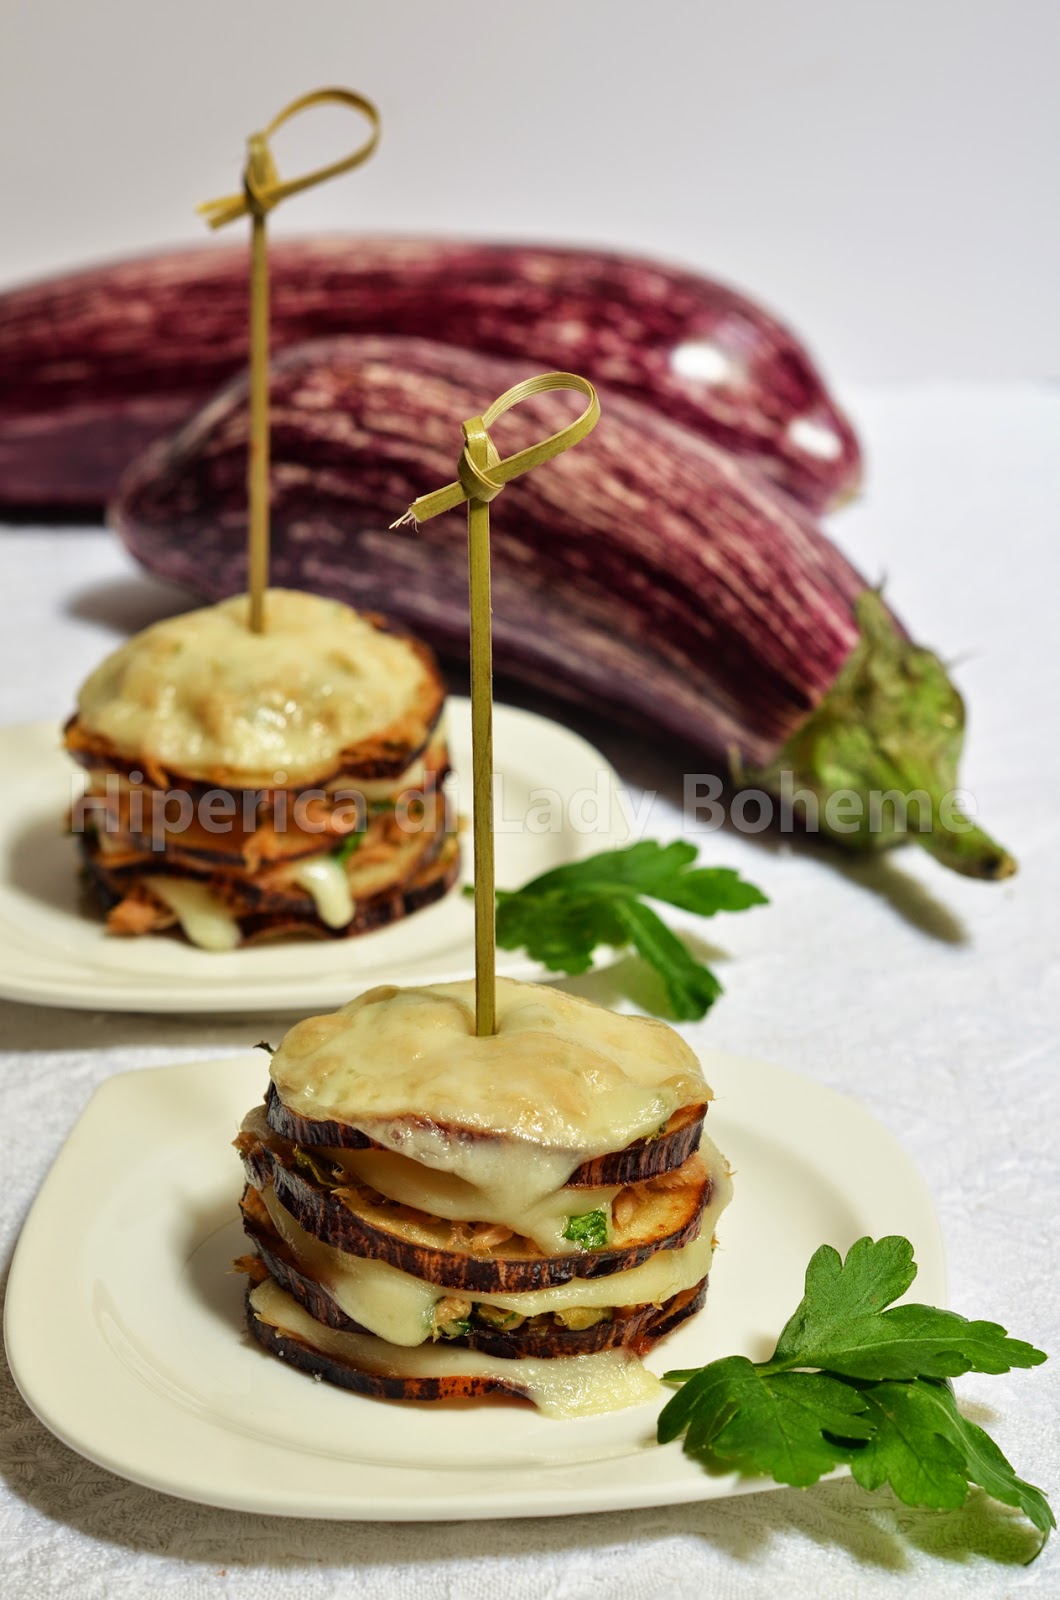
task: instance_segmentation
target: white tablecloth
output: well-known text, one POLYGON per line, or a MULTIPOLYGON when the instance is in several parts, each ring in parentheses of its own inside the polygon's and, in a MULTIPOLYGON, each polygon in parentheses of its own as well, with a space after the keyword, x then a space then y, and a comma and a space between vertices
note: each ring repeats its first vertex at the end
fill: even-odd
MULTIPOLYGON (((952 1306, 1057 1351, 1057 1078, 1060 735, 1057 702, 1060 393, 1039 387, 935 387, 860 390, 848 398, 869 447, 869 489, 836 523, 835 534, 869 577, 887 576, 890 596, 914 633, 953 661, 972 710, 964 775, 985 824, 1020 857, 1020 876, 998 887, 959 880, 913 849, 857 867, 819 851, 720 832, 704 840, 705 860, 737 866, 767 890, 773 905, 710 930, 724 949, 725 996, 706 1023, 685 1029, 690 1040, 774 1060, 857 1097, 904 1142, 934 1191, 948 1251, 952 1306)), ((1057 1546, 1029 1569, 1017 1564, 1030 1543, 1015 1517, 975 1496, 963 1514, 916 1514, 845 1482, 695 1506, 569 1519, 393 1526, 273 1520, 197 1507, 130 1485, 70 1453, 27 1412, 5 1371, 0 1378, 0 1590, 15 1597, 214 1596, 438 1600, 455 1597, 741 1597, 917 1594, 918 1599, 1060 1593, 1057 1546)), ((0 534, 0 720, 62 718, 80 678, 118 637, 174 607, 173 594, 142 576, 106 534, 96 529, 22 528, 0 534)), ((260 1037, 252 1022, 61 1012, 2 1004, 2 1099, 7 1150, 0 1199, 0 1249, 6 1262, 35 1191, 93 1087, 107 1075, 138 1066, 244 1048, 260 1037)), ((1060 1463, 1055 1380, 1052 1369, 960 1381, 959 1389, 1026 1477, 1055 1490, 1060 1463)), ((662 754, 605 734, 600 740, 629 780, 660 791, 647 831, 663 836, 679 828, 680 776, 662 754)))

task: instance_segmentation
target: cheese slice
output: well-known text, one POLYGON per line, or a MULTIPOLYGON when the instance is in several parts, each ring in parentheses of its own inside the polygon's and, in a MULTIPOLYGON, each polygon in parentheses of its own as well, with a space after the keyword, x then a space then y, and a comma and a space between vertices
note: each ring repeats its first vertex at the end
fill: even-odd
POLYGON ((403 1377, 485 1376, 516 1385, 549 1417, 573 1417, 620 1409, 654 1400, 662 1394, 662 1386, 632 1352, 620 1349, 562 1358, 499 1359, 474 1350, 431 1343, 413 1351, 374 1337, 337 1331, 316 1322, 299 1304, 270 1278, 254 1288, 249 1299, 253 1312, 263 1322, 302 1341, 321 1352, 375 1374, 403 1377))
POLYGON ((188 940, 202 949, 220 951, 233 949, 239 944, 241 936, 238 923, 225 905, 202 884, 194 880, 164 875, 153 875, 143 878, 144 885, 175 914, 188 940))

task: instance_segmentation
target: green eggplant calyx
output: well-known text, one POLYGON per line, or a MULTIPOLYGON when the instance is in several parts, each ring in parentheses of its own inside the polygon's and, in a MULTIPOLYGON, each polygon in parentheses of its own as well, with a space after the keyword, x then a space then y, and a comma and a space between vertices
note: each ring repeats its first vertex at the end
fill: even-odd
POLYGON ((957 774, 965 727, 965 705, 937 655, 902 636, 877 590, 869 589, 859 597, 855 609, 861 636, 828 694, 785 743, 769 766, 739 773, 743 782, 757 784, 778 796, 806 826, 854 849, 875 849, 912 839, 950 868, 967 876, 992 880, 1007 878, 1016 871, 1016 861, 963 810, 957 774))

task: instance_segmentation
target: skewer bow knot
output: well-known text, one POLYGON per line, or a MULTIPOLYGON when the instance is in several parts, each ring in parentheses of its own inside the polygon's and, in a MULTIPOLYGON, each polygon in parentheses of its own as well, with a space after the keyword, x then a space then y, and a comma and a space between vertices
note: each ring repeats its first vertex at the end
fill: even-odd
POLYGON ((497 467, 500 461, 499 454, 489 435, 483 418, 479 416, 466 421, 461 425, 466 443, 458 467, 458 478, 467 499, 487 503, 493 500, 503 489, 504 483, 489 476, 489 469, 497 467))
POLYGON ((549 460, 581 441, 595 426, 601 413, 594 385, 580 375, 558 371, 538 375, 510 388, 489 406, 482 416, 472 418, 462 424, 465 441, 456 481, 416 500, 406 513, 390 526, 395 528, 418 524, 453 508, 464 501, 488 503, 513 479, 549 460), (501 458, 487 431, 505 413, 527 398, 554 390, 570 390, 584 395, 588 403, 579 416, 566 426, 545 439, 506 458, 501 458))
POLYGON ((356 167, 370 156, 378 143, 380 122, 378 111, 371 101, 353 91, 342 88, 324 88, 302 96, 283 108, 261 131, 250 135, 242 193, 208 201, 196 208, 212 228, 219 228, 247 215, 262 218, 284 199, 356 167), (363 144, 346 156, 321 168, 287 180, 280 179, 269 145, 270 139, 284 124, 303 111, 324 104, 339 105, 358 113, 369 122, 369 133, 363 144))

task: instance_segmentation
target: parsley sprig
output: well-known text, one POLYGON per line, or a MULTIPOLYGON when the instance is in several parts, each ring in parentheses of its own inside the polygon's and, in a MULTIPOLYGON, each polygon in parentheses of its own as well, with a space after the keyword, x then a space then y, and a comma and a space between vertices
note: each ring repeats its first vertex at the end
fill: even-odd
POLYGON ((721 983, 645 901, 654 900, 707 917, 722 911, 739 911, 767 902, 764 895, 732 869, 696 867, 697 847, 684 840, 665 845, 649 840, 552 869, 515 891, 497 891, 496 941, 504 949, 523 949, 550 970, 575 975, 590 970, 594 950, 600 945, 621 949, 631 945, 662 977, 673 1017, 681 1021, 701 1018, 722 991, 721 983))
POLYGON ((952 1510, 962 1505, 972 1484, 1023 1512, 1046 1540, 1056 1520, 1042 1491, 1021 1479, 989 1435, 959 1414, 950 1379, 967 1372, 999 1373, 1040 1364, 1046 1355, 993 1323, 969 1321, 955 1313, 916 1304, 893 1304, 910 1286, 917 1273, 909 1240, 892 1236, 855 1242, 843 1260, 829 1245, 819 1248, 807 1267, 804 1297, 780 1335, 771 1358, 757 1364, 741 1356, 723 1358, 698 1369, 665 1373, 665 1380, 683 1385, 659 1415, 658 1438, 663 1444, 684 1434, 684 1451, 716 1468, 771 1476, 781 1483, 805 1487, 844 1462, 860 1486, 873 1491, 889 1482, 898 1499, 913 1506, 952 1510))

